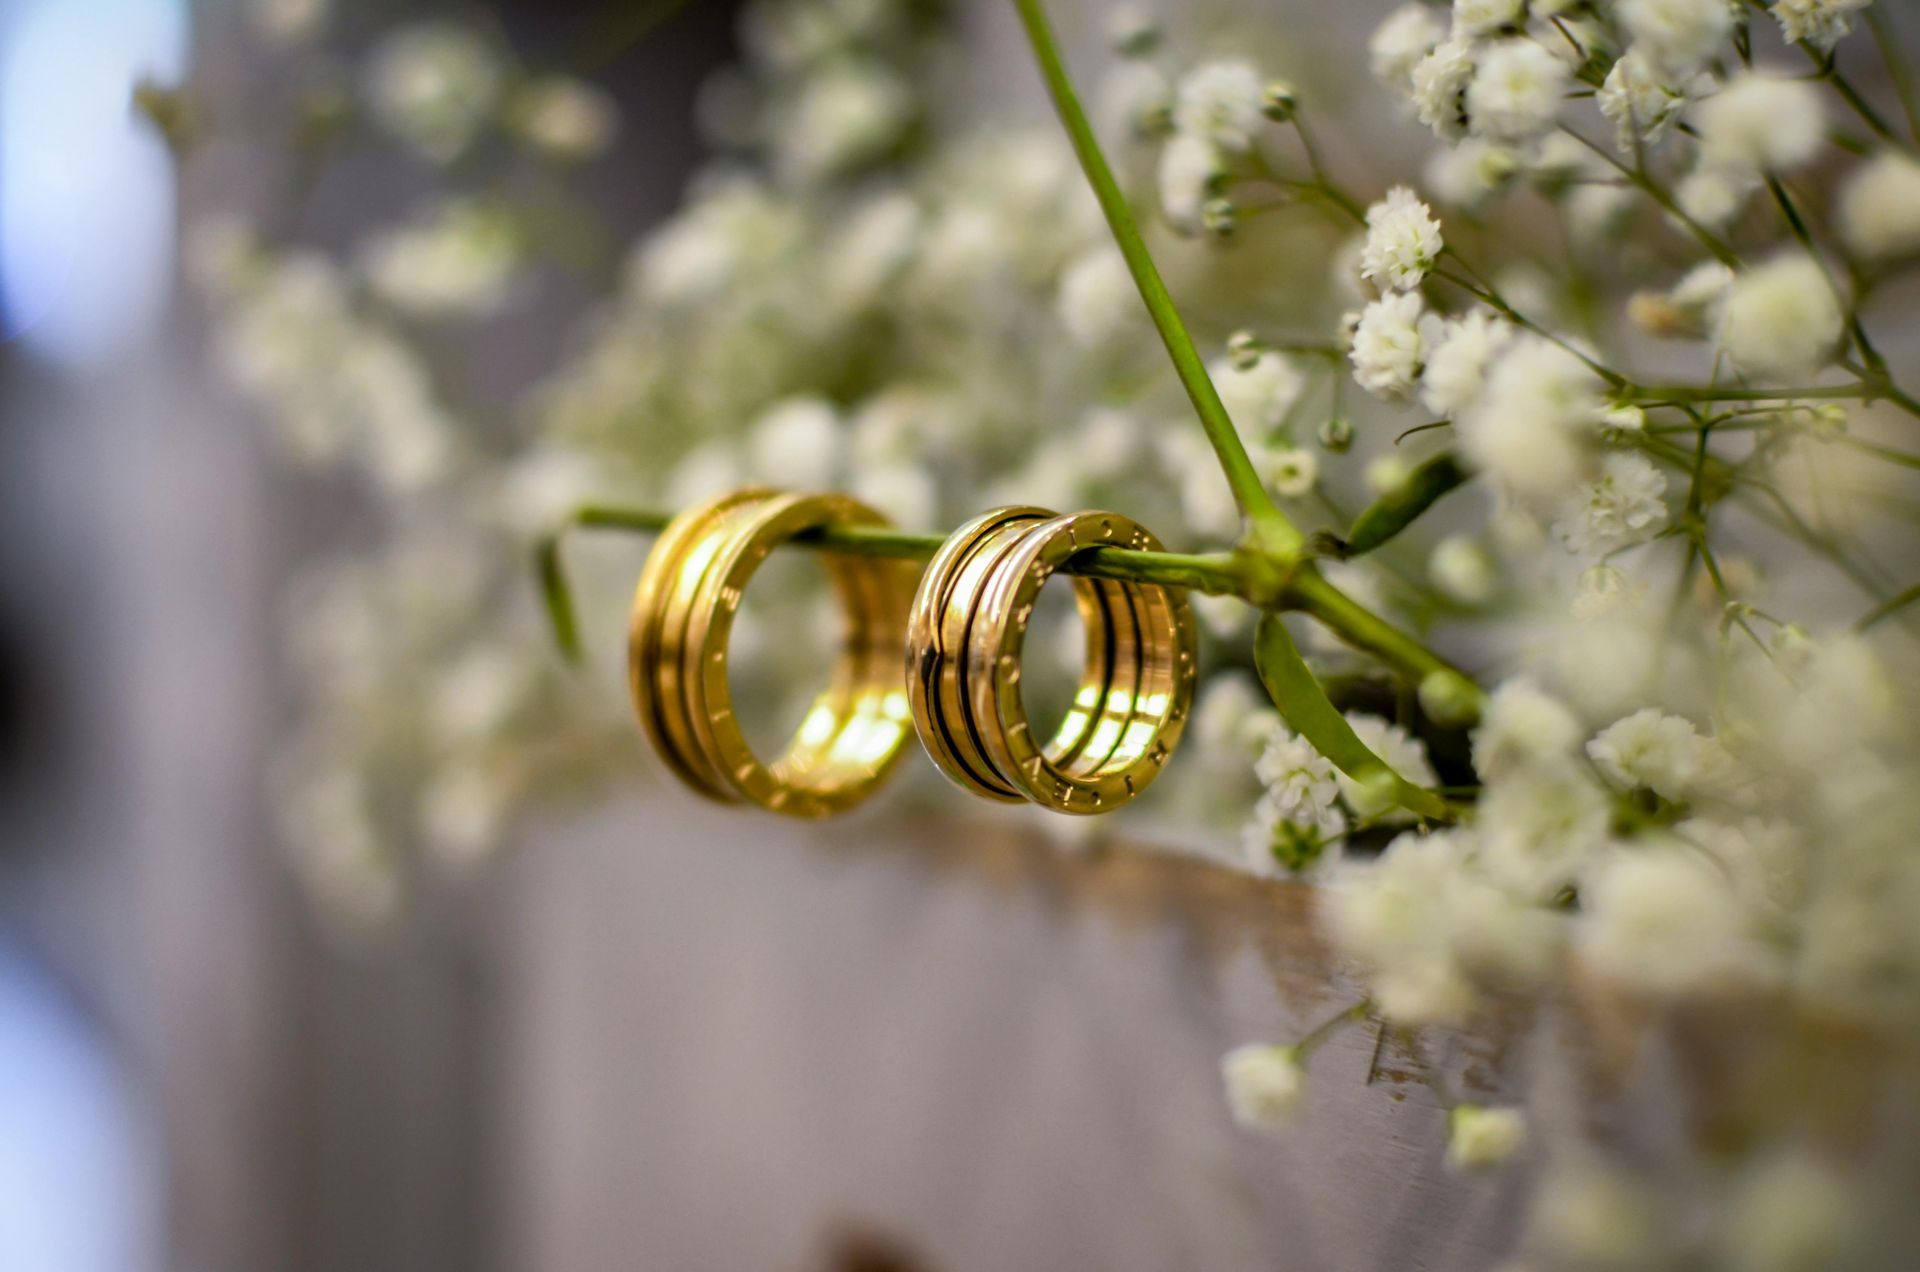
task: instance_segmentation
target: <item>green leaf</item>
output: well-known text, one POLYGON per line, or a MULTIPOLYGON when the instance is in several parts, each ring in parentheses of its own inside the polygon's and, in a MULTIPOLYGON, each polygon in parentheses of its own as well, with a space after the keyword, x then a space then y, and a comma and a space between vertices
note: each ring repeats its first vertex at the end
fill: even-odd
POLYGON ((1422 463, 1396 488, 1382 496, 1357 516, 1345 540, 1346 555, 1355 556, 1371 551, 1395 537, 1440 498, 1467 480, 1470 475, 1450 452, 1443 452, 1422 463))
POLYGON ((556 533, 543 538, 535 545, 535 565, 543 601, 554 639, 567 660, 572 663, 580 662, 582 652, 574 606, 560 551, 560 535, 556 533))
POLYGON ((1358 783, 1384 789, 1397 803, 1423 817, 1444 821, 1453 821, 1453 809, 1436 793, 1404 780, 1364 744, 1329 698, 1302 658, 1278 614, 1266 612, 1259 621, 1255 639, 1255 662, 1261 680, 1289 727, 1307 739, 1328 760, 1358 783))

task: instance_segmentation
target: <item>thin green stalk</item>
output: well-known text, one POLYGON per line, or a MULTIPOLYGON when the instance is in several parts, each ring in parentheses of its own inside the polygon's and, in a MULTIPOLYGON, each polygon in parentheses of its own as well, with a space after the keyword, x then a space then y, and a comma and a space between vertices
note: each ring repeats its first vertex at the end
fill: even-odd
POLYGON ((1855 623, 1856 631, 1865 631, 1886 618, 1891 616, 1920 598, 1920 584, 1911 586, 1876 606, 1855 623))
POLYGON ((1885 377, 1886 369, 1885 363, 1866 331, 1855 306, 1849 300, 1816 243, 1804 216, 1778 177, 1768 176, 1767 183, 1770 193, 1788 225, 1791 233, 1825 277, 1836 302, 1845 310, 1848 332, 1864 363, 1874 375, 1885 377))
POLYGON ((1739 267, 1740 259, 1735 249, 1722 238, 1685 212, 1671 194, 1645 171, 1644 166, 1630 166, 1623 163, 1602 146, 1570 127, 1563 126, 1561 130, 1620 172, 1623 176, 1679 222, 1717 259, 1730 267, 1739 267))
POLYGON ((1041 0, 1014 0, 1051 98, 1138 289, 1221 465, 1256 547, 1283 559, 1297 555, 1305 538, 1278 507, 1260 479, 1147 248, 1126 199, 1100 147, 1071 82, 1041 0))
POLYGON ((1817 68, 1818 78, 1829 83, 1860 119, 1879 137, 1897 147, 1904 146, 1902 139, 1898 137, 1886 121, 1838 68, 1832 53, 1824 54, 1809 45, 1802 45, 1804 52, 1817 68))
POLYGON ((1349 644, 1382 660, 1417 684, 1426 684, 1431 677, 1442 677, 1468 697, 1478 700, 1478 693, 1466 676, 1412 637, 1360 605, 1331 584, 1310 565, 1297 571, 1288 585, 1283 608, 1299 610, 1319 620, 1349 644))
POLYGON ((1911 138, 1920 144, 1920 90, 1916 89, 1915 79, 1882 6, 1870 6, 1865 13, 1865 21, 1874 39, 1904 112, 1911 138))

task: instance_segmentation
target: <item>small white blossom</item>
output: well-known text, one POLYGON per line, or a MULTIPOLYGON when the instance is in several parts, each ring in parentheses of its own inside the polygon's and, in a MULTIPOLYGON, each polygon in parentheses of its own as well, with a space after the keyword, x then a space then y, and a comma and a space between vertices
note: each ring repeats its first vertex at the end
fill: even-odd
POLYGON ((1683 178, 1675 189, 1676 204, 1686 216, 1708 228, 1723 227, 1739 214, 1759 187, 1758 177, 1747 171, 1730 171, 1702 165, 1683 178))
POLYGON ((1719 53, 1731 35, 1735 20, 1735 7, 1727 0, 1620 0, 1617 9, 1619 19, 1635 42, 1634 48, 1669 75, 1676 77, 1691 74, 1719 53))
MULTIPOLYGON (((1262 687, 1245 672, 1229 672, 1208 677, 1198 696, 1192 718, 1192 736, 1197 744, 1212 755, 1243 764, 1247 758, 1260 756, 1278 731, 1285 732, 1262 687)), ((1325 803, 1330 806, 1335 796, 1330 772, 1326 779, 1329 790, 1325 803)))
POLYGON ((1466 92, 1465 103, 1470 128, 1475 134, 1510 143, 1533 139, 1553 126, 1572 79, 1566 64, 1539 44, 1527 39, 1509 39, 1498 42, 1485 51, 1466 92))
POLYGON ((1430 157, 1424 173, 1425 183, 1440 202, 1468 209, 1476 208, 1505 187, 1522 166, 1521 153, 1514 147, 1480 138, 1467 138, 1451 146, 1436 150, 1430 157))
POLYGON ((1535 762, 1563 762, 1579 745, 1583 730, 1572 710, 1524 676, 1506 680, 1490 694, 1472 738, 1473 765, 1483 781, 1492 782, 1535 762))
POLYGON ((758 480, 801 491, 818 491, 832 488, 839 469, 845 434, 838 411, 824 399, 809 396, 786 399, 769 406, 751 426, 747 440, 750 469, 758 480))
POLYGON ((1147 137, 1158 123, 1168 117, 1172 104, 1172 87, 1162 70, 1144 61, 1126 58, 1113 66, 1101 84, 1099 99, 1099 116, 1105 133, 1123 140, 1147 137))
POLYGON ((1839 222, 1843 237, 1855 253, 1874 261, 1920 253, 1920 162, 1900 152, 1886 151, 1861 167, 1848 181, 1841 194, 1839 222))
POLYGON ((1231 358, 1216 359, 1207 368, 1221 399, 1234 423, 1244 434, 1260 435, 1276 428, 1283 423, 1305 386, 1305 379, 1290 359, 1276 352, 1264 351, 1249 365, 1242 367, 1231 358))
POLYGON ((1603 556, 1654 537, 1667 524, 1666 479, 1654 464, 1638 451, 1611 451, 1604 457, 1599 475, 1570 494, 1564 513, 1552 526, 1569 551, 1582 556, 1603 556))
POLYGON ((414 223, 376 238, 361 252, 361 269, 372 289, 389 304, 417 315, 478 317, 498 312, 509 300, 519 261, 519 237, 512 222, 504 213, 469 202, 453 202, 414 223))
POLYGON ((1471 1104, 1461 1104, 1450 1110, 1447 1158, 1450 1165, 1461 1170, 1482 1169, 1504 1163, 1521 1150, 1526 1140, 1526 1122, 1520 1109, 1509 1107, 1487 1107, 1471 1104))
POLYGON ((1184 232, 1196 234, 1201 227, 1202 211, 1222 168, 1219 152, 1208 140, 1185 133, 1177 133, 1162 149, 1158 170, 1158 186, 1162 213, 1170 224, 1184 232))
POLYGON ((1460 535, 1448 535, 1435 545, 1427 560, 1427 575, 1435 586, 1451 600, 1464 605, 1482 605, 1492 600, 1498 591, 1500 582, 1497 568, 1490 554, 1474 539, 1460 535))
POLYGON ((433 162, 448 163, 468 148, 497 102, 503 74, 498 59, 485 39, 469 28, 452 22, 433 21, 404 28, 384 40, 375 50, 369 62, 367 90, 372 115, 381 125, 433 162))
POLYGON ((1572 617, 1581 622, 1589 622, 1613 613, 1623 605, 1638 599, 1641 589, 1636 587, 1625 573, 1616 567, 1602 563, 1583 571, 1578 581, 1577 590, 1570 607, 1572 617))
POLYGON ((1266 1044, 1249 1044, 1228 1052, 1222 1061, 1222 1076, 1231 1113, 1238 1124, 1250 1130, 1273 1131, 1286 1127, 1305 1092, 1305 1071, 1297 1048, 1266 1044))
POLYGON ((1283 871, 1293 875, 1321 875, 1341 859, 1342 838, 1348 829, 1345 815, 1337 806, 1318 808, 1297 805, 1290 807, 1288 799, 1271 789, 1260 798, 1241 835, 1243 862, 1252 873, 1267 876, 1283 871))
POLYGON ((1256 470, 1267 485, 1281 498, 1298 498, 1310 492, 1318 482, 1319 464, 1315 452, 1295 446, 1263 446, 1256 451, 1253 457, 1256 470))
POLYGON ((1518 26, 1525 20, 1528 0, 1453 0, 1453 30, 1456 34, 1473 37, 1483 37, 1505 28, 1518 26))
MULTIPOLYGON (((1361 742, 1401 778, 1415 786, 1432 787, 1437 781, 1424 746, 1401 726, 1372 714, 1348 713, 1346 719, 1361 742)), ((1403 823, 1413 820, 1414 814, 1396 804, 1389 791, 1373 784, 1363 784, 1342 772, 1337 777, 1343 799, 1358 820, 1388 823, 1403 823)))
POLYGON ((1443 241, 1440 224, 1411 188, 1396 186, 1366 212, 1367 234, 1361 261, 1361 275, 1384 289, 1405 291, 1418 287, 1442 250, 1443 241))
POLYGON ((1732 285, 1723 308, 1718 333, 1719 345, 1740 371, 1752 376, 1777 382, 1804 378, 1820 369, 1830 359, 1842 335, 1843 315, 1831 285, 1818 263, 1803 254, 1790 253, 1741 273, 1732 285))
POLYGON ((1464 137, 1467 130, 1466 92, 1475 72, 1475 48, 1471 41, 1453 37, 1440 44, 1414 65, 1410 73, 1411 97, 1417 115, 1441 140, 1452 141, 1464 137))
POLYGON ((1482 310, 1446 322, 1428 356, 1419 386, 1422 403, 1437 415, 1452 418, 1471 407, 1481 396, 1489 368, 1513 340, 1513 328, 1502 319, 1482 310))
POLYGON ((1853 15, 1867 7, 1871 0, 1775 0, 1770 9, 1781 28, 1783 37, 1790 42, 1804 42, 1824 53, 1831 53, 1837 44, 1851 32, 1853 15))
POLYGON ((1748 1272, 1799 1272, 1856 1265, 1862 1252, 1861 1234, 1872 1230, 1862 1214, 1862 1190, 1857 1182, 1846 1178, 1820 1158, 1802 1149, 1774 1153, 1745 1170, 1725 1208, 1721 1243, 1726 1265, 1748 1272))
POLYGON ((879 465, 855 468, 849 483, 849 489, 854 496, 884 514, 897 524, 912 528, 926 528, 934 522, 939 504, 940 487, 928 465, 908 462, 894 462, 879 465))
POLYGON ((604 152, 611 145, 619 125, 618 110, 610 96, 590 83, 567 77, 548 77, 531 82, 514 94, 508 109, 509 125, 529 146, 559 160, 576 161, 592 158, 604 152))
POLYGON ((1174 125, 1181 134, 1202 139, 1218 150, 1238 154, 1252 148, 1254 136, 1267 122, 1262 108, 1265 82, 1254 65, 1243 60, 1207 62, 1189 71, 1177 85, 1173 114, 1174 125))
POLYGON ((1636 141, 1645 146, 1656 146, 1671 130, 1690 100, 1689 87, 1672 84, 1641 52, 1630 51, 1615 62, 1597 95, 1597 103, 1603 115, 1615 124, 1617 148, 1630 154, 1635 151, 1636 141))
POLYGON ((1397 292, 1375 301, 1362 312, 1353 333, 1350 354, 1357 382, 1368 392, 1392 402, 1410 398, 1425 357, 1426 341, 1422 331, 1427 314, 1418 292, 1397 292))
POLYGON ((313 39, 324 24, 331 8, 331 0, 248 0, 248 16, 254 29, 266 43, 282 46, 303 44, 313 39))
POLYGON ((1275 724, 1255 766, 1255 773, 1284 816, 1291 820, 1309 822, 1332 807, 1341 792, 1336 769, 1305 738, 1293 733, 1282 724, 1275 724))
POLYGON ((1581 954, 1597 972, 1638 990, 1671 994, 1765 975, 1770 959, 1754 937, 1753 920, 1734 893, 1725 874, 1698 853, 1686 848, 1637 845, 1611 850, 1586 872, 1581 884, 1582 916, 1576 941, 1581 954))
POLYGON ((1804 165, 1815 155, 1825 137, 1823 102, 1819 89, 1805 81, 1763 72, 1745 72, 1732 80, 1718 93, 1701 104, 1696 113, 1702 163, 1709 168, 1734 172, 1782 173, 1804 165))
POLYGON ((1368 966, 1368 985, 1378 1009, 1386 1017, 1402 1024, 1457 1023, 1469 1016, 1479 1000, 1475 988, 1454 952, 1457 924, 1452 904, 1462 885, 1462 865, 1471 843, 1458 833, 1438 832, 1429 834, 1405 833, 1396 838, 1373 864, 1347 867, 1324 892, 1321 912, 1339 946, 1368 966))
POLYGON ((1368 48, 1372 74, 1384 83, 1403 91, 1408 89, 1412 70, 1446 36, 1446 29, 1429 6, 1419 3, 1409 3, 1394 11, 1372 34, 1368 48))
POLYGON ((1686 799, 1701 769, 1703 744, 1690 720, 1646 707, 1608 726, 1586 745, 1588 755, 1610 782, 1624 791, 1644 787, 1669 800, 1686 799))
POLYGON ((868 163, 880 157, 902 137, 914 117, 916 105, 912 90, 893 70, 874 60, 848 59, 807 78, 801 97, 777 116, 775 135, 778 163, 785 173, 802 181, 830 177, 868 163))
POLYGON ((1140 328, 1144 309, 1127 265, 1117 248, 1106 244, 1090 249, 1072 262, 1062 274, 1057 305, 1061 321, 1076 344, 1084 350, 1108 349, 1123 335, 1140 328))
POLYGON ((1480 399, 1456 421, 1465 455, 1517 495, 1538 501, 1557 497, 1572 487, 1579 475, 1585 455, 1585 440, 1603 408, 1597 377, 1578 357, 1542 337, 1520 337, 1497 359, 1480 399))
POLYGON ((1715 324, 1736 277, 1732 268, 1715 260, 1695 267, 1676 284, 1667 298, 1698 330, 1706 330, 1715 324))
POLYGON ((1493 782, 1482 797, 1478 822, 1483 862, 1490 877, 1519 896, 1545 901, 1576 880, 1593 853, 1605 843, 1610 825, 1610 800, 1596 782, 1573 764, 1537 762, 1523 766, 1493 782))

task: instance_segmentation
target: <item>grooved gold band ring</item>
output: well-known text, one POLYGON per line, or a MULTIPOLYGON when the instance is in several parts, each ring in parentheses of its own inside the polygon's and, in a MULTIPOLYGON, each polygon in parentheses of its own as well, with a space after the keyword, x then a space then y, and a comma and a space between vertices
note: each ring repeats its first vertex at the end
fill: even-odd
POLYGON ((1030 800, 1057 811, 1082 814, 1105 812, 1138 795, 1157 776, 1185 728, 1195 683, 1195 633, 1186 595, 1156 585, 1074 578, 1076 600, 1087 638, 1084 670, 1071 707, 1050 741, 1035 736, 1021 696, 1021 649, 1040 589, 1074 554, 1105 545, 1158 551, 1161 543, 1136 523, 1115 513, 1086 512, 1060 516, 1032 507, 1006 507, 976 518, 951 535, 927 568, 915 597, 908 633, 908 691, 915 727, 937 765, 963 787, 990 799, 1030 800))
POLYGON ((756 487, 724 496, 676 517, 650 552, 636 589, 629 640, 629 681, 640 724, 667 765, 693 789, 722 802, 748 802, 794 816, 822 816, 847 809, 873 792, 902 752, 910 727, 900 655, 912 593, 912 567, 897 561, 829 555, 826 569, 847 621, 829 684, 811 706, 787 750, 769 764, 754 756, 734 715, 728 672, 728 642, 744 589, 755 571, 776 547, 806 530, 829 524, 886 525, 880 514, 844 495, 796 495, 756 487))

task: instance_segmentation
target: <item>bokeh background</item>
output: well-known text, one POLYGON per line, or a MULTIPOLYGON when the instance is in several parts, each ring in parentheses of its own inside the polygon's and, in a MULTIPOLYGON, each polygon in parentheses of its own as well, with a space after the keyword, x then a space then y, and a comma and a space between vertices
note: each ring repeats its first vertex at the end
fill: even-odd
MULTIPOLYGON (((1529 1169, 1470 1179, 1444 1169, 1444 1117, 1422 1071, 1489 1099, 1527 1088, 1538 1111, 1575 1059, 1559 1033, 1517 1017, 1430 1055, 1404 1056, 1369 1029, 1344 1034, 1315 1059, 1316 1099, 1284 1141, 1236 1133, 1219 1093, 1218 1056, 1246 1039, 1293 1037, 1354 997, 1311 932, 1302 890, 1120 845, 1066 854, 1022 821, 959 821, 893 806, 820 830, 715 810, 659 783, 521 827, 498 865, 432 877, 393 927, 356 936, 322 923, 272 839, 268 755, 293 706, 280 674, 281 585, 318 542, 352 541, 365 510, 349 493, 289 476, 208 372, 204 316, 180 284, 179 229, 202 210, 279 188, 285 156, 242 149, 179 176, 161 139, 130 107, 139 82, 271 76, 240 33, 236 0, 5 0, 0 5, 0 973, 0 1269, 47 1271, 719 1268, 1485 1268, 1511 1244, 1529 1169)), ((625 117, 615 154, 585 180, 593 205, 630 236, 671 211, 700 156, 694 87, 739 51, 734 5, 696 0, 629 46, 621 33, 658 16, 647 2, 495 0, 477 11, 531 64, 589 68, 625 117)), ((964 3, 974 89, 1003 109, 1045 115, 1010 9, 964 3)), ((555 355, 554 332, 580 298, 547 290, 484 350, 502 394, 526 386, 555 355)), ((367 200, 417 176, 373 164, 317 190, 307 228, 321 242, 352 234, 367 200)), ((1356 47, 1378 10, 1312 0, 1270 0, 1273 22, 1356 47)), ((1084 42, 1103 6, 1058 6, 1084 42)), ((1635 1113, 1657 1130, 1672 1119, 1656 1097, 1635 1113)))

